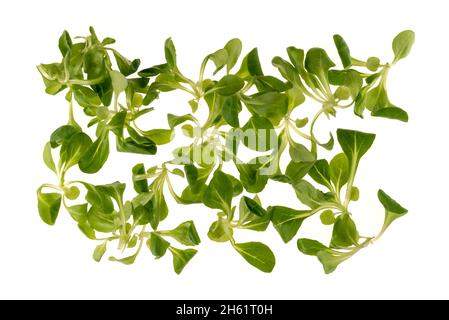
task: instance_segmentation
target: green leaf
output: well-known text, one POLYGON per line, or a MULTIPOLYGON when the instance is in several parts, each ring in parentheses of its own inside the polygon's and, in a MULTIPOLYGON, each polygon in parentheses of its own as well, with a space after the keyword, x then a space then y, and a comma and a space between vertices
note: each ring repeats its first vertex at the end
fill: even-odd
POLYGON ((253 95, 253 96, 244 98, 243 101, 249 110, 253 115, 257 115, 261 117, 268 118, 274 125, 278 125, 283 118, 286 114, 288 109, 288 99, 286 95, 281 93, 275 92, 267 92, 253 95))
POLYGON ((181 124, 187 121, 191 121, 195 122, 195 118, 193 115, 189 114, 178 116, 168 113, 167 116, 167 120, 170 128, 172 129, 181 124))
POLYGON ((152 210, 152 218, 150 222, 151 226, 156 230, 158 225, 160 221, 164 220, 168 215, 168 207, 163 193, 163 189, 161 187, 160 189, 152 190, 155 192, 154 195, 152 202, 153 205, 152 210))
POLYGON ((173 42, 171 38, 168 38, 165 42, 165 56, 167 63, 170 68, 171 69, 175 69, 177 68, 176 59, 176 50, 173 42))
POLYGON ((274 206, 268 208, 271 219, 275 228, 278 232, 285 243, 288 243, 297 233, 304 220, 310 216, 310 211, 304 210, 295 210, 287 207, 281 206, 274 206))
POLYGON ((214 174, 212 179, 206 189, 203 195, 203 203, 208 207, 215 209, 221 209, 226 213, 230 213, 231 207, 231 203, 233 196, 233 188, 232 183, 228 176, 218 169, 214 174))
POLYGON ((273 269, 275 265, 275 257, 273 253, 269 247, 262 243, 258 242, 249 242, 245 243, 236 243, 232 245, 238 253, 250 264, 263 272, 270 273, 273 269))
POLYGON ((173 267, 176 274, 180 274, 185 267, 192 258, 196 255, 197 251, 197 250, 193 249, 189 249, 183 250, 172 247, 168 247, 173 256, 173 267))
POLYGON ((109 130, 113 132, 116 136, 121 137, 123 137, 123 133, 127 115, 127 111, 124 110, 117 113, 112 117, 107 126, 109 130))
POLYGON ((79 105, 83 107, 98 106, 100 105, 102 101, 99 97, 96 92, 86 87, 76 86, 73 91, 75 100, 76 100, 79 105))
POLYGON ((270 213, 263 209, 260 205, 260 201, 257 195, 254 199, 250 199, 246 197, 242 197, 240 200, 239 209, 239 218, 237 228, 246 229, 257 231, 265 231, 270 223, 270 213), (249 203, 246 199, 252 200, 249 203))
POLYGON ((303 118, 301 119, 296 119, 295 122, 295 126, 298 128, 302 128, 306 126, 309 120, 308 118, 303 118))
POLYGON ((255 78, 255 82, 256 86, 260 92, 270 92, 268 91, 284 92, 292 88, 292 84, 288 82, 286 83, 272 76, 259 76, 255 78))
POLYGON ((298 199, 304 204, 308 206, 312 209, 319 208, 322 203, 329 202, 330 198, 329 195, 325 194, 321 191, 317 189, 311 184, 305 180, 301 180, 294 183, 293 187, 296 193, 298 199))
POLYGON ((352 186, 350 197, 350 200, 353 201, 358 201, 360 194, 360 192, 358 188, 354 186, 352 186))
POLYGON ((87 203, 83 203, 85 204, 81 204, 72 206, 66 206, 66 210, 68 211, 70 215, 76 222, 81 223, 85 223, 87 220, 87 208, 88 204, 87 203))
POLYGON ((227 123, 233 127, 237 128, 240 127, 239 121, 239 117, 238 116, 242 109, 241 101, 240 100, 237 95, 233 95, 233 96, 224 97, 222 100, 221 109, 222 107, 222 115, 224 119, 227 123))
POLYGON ((118 262, 126 265, 130 265, 134 263, 137 257, 137 252, 136 254, 123 258, 119 259, 114 257, 109 257, 109 261, 118 262))
POLYGON ((351 58, 350 51, 345 41, 342 37, 342 36, 336 34, 333 36, 334 42, 341 60, 344 68, 347 68, 351 66, 351 58))
POLYGON ((88 75, 88 79, 95 79, 100 77, 104 75, 105 71, 104 60, 104 52, 102 49, 93 47, 87 51, 84 57, 83 65, 85 73, 88 75))
POLYGON ((322 185, 327 187, 327 188, 331 189, 331 181, 330 168, 329 164, 326 159, 322 159, 317 161, 316 161, 313 166, 308 173, 313 180, 322 185))
POLYGON ((315 75, 319 78, 322 84, 328 84, 328 70, 336 65, 330 60, 326 52, 326 51, 320 48, 311 48, 307 53, 305 61, 305 66, 306 70, 315 75))
POLYGON ((120 93, 125 91, 128 86, 128 82, 125 76, 121 73, 117 71, 113 70, 109 72, 112 83, 113 90, 115 95, 119 95, 120 93))
POLYGON ((227 61, 227 73, 229 73, 236 63, 241 53, 242 48, 242 44, 240 40, 236 38, 229 40, 226 44, 224 48, 227 52, 228 56, 227 61))
POLYGON ((262 191, 267 183, 269 176, 261 174, 261 167, 267 162, 260 161, 256 159, 250 163, 246 164, 242 163, 236 163, 236 166, 240 174, 240 179, 244 187, 248 192, 253 193, 258 193, 262 191))
POLYGON ((330 84, 340 86, 345 89, 349 90, 350 94, 353 99, 356 99, 361 89, 363 84, 363 80, 359 72, 351 69, 346 70, 331 70, 328 72, 329 80, 330 84))
POLYGON ((275 66, 279 71, 283 77, 295 86, 300 87, 302 87, 302 82, 299 76, 298 72, 290 63, 283 59, 279 57, 275 57, 272 61, 273 66, 275 66))
POLYGON ((86 222, 82 223, 78 223, 78 227, 81 232, 89 239, 92 240, 97 240, 96 237, 95 231, 89 224, 86 219, 86 222))
POLYGON ((54 225, 58 216, 61 204, 62 196, 58 193, 43 193, 40 188, 37 193, 38 199, 38 208, 39 214, 41 218, 46 224, 50 225, 54 225))
POLYGON ((314 162, 300 162, 290 161, 286 169, 285 175, 289 178, 294 184, 294 182, 299 181, 306 175, 307 175, 314 164, 314 162))
POLYGON ((408 116, 407 112, 402 109, 398 107, 390 106, 391 107, 387 107, 373 111, 371 115, 376 117, 380 117, 398 120, 405 122, 408 122, 408 116))
POLYGON ((120 152, 134 153, 138 154, 153 155, 157 152, 157 147, 155 143, 150 139, 137 133, 132 127, 128 126, 127 130, 130 137, 126 138, 127 139, 119 138, 117 140, 117 150, 120 152))
POLYGON ((150 237, 147 242, 147 247, 148 247, 155 258, 158 259, 165 255, 166 251, 170 247, 170 243, 161 237, 161 236, 154 232, 151 232, 150 237))
POLYGON ((258 50, 259 49, 255 48, 252 50, 244 57, 240 68, 236 75, 242 78, 243 79, 247 79, 252 77, 253 76, 263 76, 263 73, 258 54, 258 50))
POLYGON ((92 185, 87 183, 83 183, 83 184, 87 190, 86 199, 92 206, 97 208, 101 211, 107 213, 111 213, 114 209, 113 203, 109 194, 106 193, 104 189, 99 186, 92 185))
POLYGON ((93 258, 96 262, 100 262, 105 253, 107 249, 107 241, 104 242, 96 247, 93 253, 93 258))
POLYGON ((213 74, 215 75, 217 73, 227 64, 228 58, 228 53, 226 49, 220 49, 215 52, 209 55, 206 59, 209 59, 213 61, 216 67, 216 69, 213 74))
POLYGON ((67 142, 63 143, 60 152, 60 163, 63 164, 64 171, 68 170, 72 166, 77 164, 92 144, 92 141, 89 136, 84 133, 80 132, 73 135, 67 142))
POLYGON ((151 222, 153 218, 154 215, 153 210, 153 203, 151 200, 146 203, 142 205, 136 206, 132 212, 133 218, 134 223, 137 225, 145 225, 151 222))
POLYGON ((158 145, 162 145, 170 143, 174 137, 174 133, 173 130, 169 129, 154 129, 150 130, 141 132, 143 136, 153 141, 158 145))
POLYGON ((232 227, 230 225, 229 221, 220 217, 219 216, 218 220, 212 223, 209 229, 208 234, 209 239, 216 242, 226 242, 231 240, 232 239, 233 231, 232 227))
POLYGON ((243 192, 243 187, 242 183, 238 179, 233 176, 229 174, 227 174, 227 176, 230 180, 232 184, 233 196, 234 197, 238 196, 239 195, 243 192))
POLYGON ((379 189, 378 194, 378 198, 381 203, 385 209, 385 215, 384 224, 382 229, 381 234, 389 227, 391 223, 397 219, 405 215, 408 211, 408 210, 403 207, 381 189, 379 189))
POLYGON ((295 142, 291 140, 289 143, 290 146, 289 151, 290 156, 293 162, 314 162, 316 159, 314 155, 303 145, 295 142))
POLYGON ((112 232, 115 228, 115 224, 114 220, 116 215, 111 212, 106 212, 100 211, 101 207, 97 206, 92 206, 89 210, 87 214, 88 221, 90 226, 94 229, 98 231, 107 233, 112 232))
POLYGON ((106 134, 101 136, 89 147, 80 160, 78 164, 81 171, 85 173, 89 173, 92 174, 98 172, 103 166, 107 160, 109 155, 109 142, 108 135, 106 134))
POLYGON ((243 127, 242 130, 243 137, 242 141, 244 145, 252 150, 263 152, 273 149, 275 147, 275 143, 277 139, 276 133, 272 124, 268 119, 255 115, 253 115, 243 127))
POLYGON ((333 158, 330 163, 330 177, 332 182, 338 191, 348 182, 349 176, 349 164, 347 156, 343 153, 339 153, 333 158))
POLYGON ((394 38, 392 45, 393 50, 395 57, 393 63, 395 63, 401 59, 405 58, 410 52, 415 40, 415 33, 410 30, 406 30, 401 32, 394 38))
POLYGON ((218 82, 214 88, 217 92, 219 94, 223 96, 230 96, 238 92, 242 89, 244 85, 244 81, 239 77, 235 75, 226 75, 218 81, 218 82))
POLYGON ((53 159, 51 150, 51 146, 50 142, 49 142, 45 144, 45 145, 43 153, 43 158, 44 162, 49 169, 56 173, 56 167, 53 159))
POLYGON ((336 270, 339 264, 345 261, 351 257, 352 256, 350 253, 346 254, 338 253, 334 251, 334 252, 333 252, 322 251, 318 252, 317 256, 319 260, 322 264, 325 272, 327 274, 331 273, 336 270))
POLYGON ((67 56, 66 55, 68 51, 69 52, 72 46, 72 42, 71 38, 69 34, 65 29, 64 31, 60 37, 59 40, 58 46, 63 57, 67 56))
POLYGON ((333 230, 331 242, 331 247, 338 248, 344 248, 359 244, 358 243, 359 235, 354 222, 351 218, 349 214, 342 214, 336 218, 333 230))
POLYGON ((298 239, 297 244, 299 251, 306 255, 316 256, 319 252, 323 251, 324 252, 331 252, 333 251, 318 241, 304 238, 300 238, 302 239, 298 239))
POLYGON ((152 67, 144 69, 138 72, 138 75, 141 77, 151 77, 156 76, 162 73, 168 73, 170 72, 170 68, 168 64, 167 63, 163 63, 165 64, 156 65, 152 67))
POLYGON ((167 236, 168 236, 173 238, 180 243, 186 246, 192 246, 199 245, 201 242, 193 221, 187 221, 182 223, 174 229, 169 231, 164 231, 160 233, 167 236))
MULTIPOLYGON (((149 190, 148 184, 148 180, 146 179, 137 180, 133 179, 133 183, 135 191, 138 193, 148 192, 149 190)), ((135 165, 132 170, 133 177, 137 175, 141 175, 146 174, 144 165, 142 163, 135 165)))
POLYGON ((123 76, 128 76, 136 72, 138 69, 140 65, 140 59, 135 59, 131 61, 125 57, 115 50, 113 50, 113 53, 117 63, 117 65, 120 71, 123 76))
POLYGON ((53 149, 61 145, 66 142, 75 134, 80 132, 80 130, 73 126, 69 125, 65 125, 60 127, 53 132, 50 137, 50 145, 53 149))
POLYGON ((341 129, 337 129, 337 134, 338 140, 343 150, 347 157, 351 168, 351 172, 355 172, 359 162, 362 157, 369 149, 373 143, 375 138, 375 134, 367 133, 351 130, 341 129))
POLYGON ((323 225, 330 225, 334 224, 336 220, 335 217, 334 212, 333 214, 332 210, 324 210, 320 215, 320 219, 323 225))

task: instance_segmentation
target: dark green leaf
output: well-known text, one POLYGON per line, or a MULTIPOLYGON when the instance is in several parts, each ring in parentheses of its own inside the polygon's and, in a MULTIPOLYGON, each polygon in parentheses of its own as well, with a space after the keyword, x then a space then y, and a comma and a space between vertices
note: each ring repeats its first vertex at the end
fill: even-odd
POLYGON ((117 65, 121 73, 125 76, 131 75, 137 71, 140 65, 140 59, 136 59, 132 61, 129 60, 115 50, 113 50, 113 53, 117 63, 117 65))
POLYGON ((375 138, 375 134, 366 133, 358 131, 349 130, 343 129, 338 129, 337 134, 338 140, 342 148, 348 159, 350 166, 354 171, 357 167, 359 161, 362 157, 369 149, 373 143, 375 138))
POLYGON ((334 42, 341 60, 344 67, 345 68, 347 68, 351 66, 351 58, 350 51, 345 41, 340 35, 337 34, 333 36, 334 42))
POLYGON ((253 76, 263 76, 263 72, 260 64, 257 47, 255 48, 249 52, 244 58, 243 60, 240 68, 236 75, 242 78, 243 79, 247 79, 252 77, 253 76))
POLYGON ((75 134, 79 132, 80 132, 80 130, 73 126, 69 125, 64 125, 55 130, 51 135, 50 140, 50 145, 53 149, 61 145, 66 142, 75 134))
POLYGON ((267 215, 267 211, 263 208, 261 207, 259 203, 252 199, 245 196, 242 198, 245 203, 246 206, 250 212, 260 217, 267 215))

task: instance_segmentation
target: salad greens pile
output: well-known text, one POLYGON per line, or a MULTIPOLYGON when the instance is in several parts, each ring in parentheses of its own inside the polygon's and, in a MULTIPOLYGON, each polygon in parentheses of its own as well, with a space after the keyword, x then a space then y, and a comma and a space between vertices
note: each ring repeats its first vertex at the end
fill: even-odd
POLYGON ((89 36, 72 38, 65 30, 59 40, 60 62, 38 65, 47 93, 53 95, 64 93, 68 106, 68 122, 54 130, 44 148, 43 156, 46 166, 57 175, 54 184, 42 184, 37 191, 39 215, 45 223, 54 226, 62 205, 86 237, 99 242, 93 253, 93 259, 99 262, 114 242, 123 256, 108 259, 131 265, 145 245, 157 260, 170 252, 175 272, 179 274, 194 256, 201 241, 193 221, 185 221, 170 230, 162 226, 169 213, 166 198, 170 194, 177 203, 184 205, 202 204, 216 213, 216 220, 211 225, 207 235, 210 240, 227 243, 250 264, 264 272, 271 272, 275 265, 275 255, 266 244, 259 242, 239 242, 234 235, 242 229, 263 232, 272 224, 286 244, 295 238, 304 220, 318 214, 321 222, 333 229, 328 246, 311 239, 298 238, 297 247, 303 254, 317 256, 327 274, 334 271, 338 265, 379 238, 394 220, 406 214, 407 210, 381 189, 377 197, 385 210, 384 225, 377 236, 366 237, 359 234, 350 209, 351 202, 359 200, 359 190, 355 184, 359 163, 375 141, 375 134, 345 129, 336 130, 339 153, 329 160, 319 157, 320 149, 334 149, 335 140, 332 132, 328 141, 320 141, 315 135, 315 126, 320 116, 335 117, 340 109, 352 109, 355 115, 362 118, 367 114, 407 122, 407 112, 390 102, 387 92, 387 77, 392 66, 409 54, 414 41, 414 33, 408 30, 398 33, 392 44, 394 58, 390 64, 375 57, 360 59, 353 57, 345 40, 338 34, 333 38, 343 68, 338 68, 323 48, 312 48, 306 51, 292 46, 287 48, 287 58, 277 56, 271 61, 282 77, 265 74, 260 62, 257 47, 248 52, 238 64, 243 47, 240 39, 231 39, 221 48, 207 55, 201 65, 198 79, 191 79, 181 72, 174 43, 169 37, 164 44, 166 62, 142 69, 140 59, 129 59, 112 47, 116 40, 109 38, 100 39, 91 27, 89 36), (126 184, 119 182, 97 185, 84 181, 66 181, 66 173, 76 167, 83 173, 95 174, 105 166, 112 145, 119 152, 152 155, 156 154, 158 146, 171 143, 178 131, 190 138, 191 144, 176 147, 168 161, 149 167, 142 163, 132 166, 134 197, 125 199, 126 184), (189 94, 191 113, 179 115, 167 113, 167 128, 142 129, 137 123, 151 123, 151 113, 157 106, 159 96, 178 89, 189 94), (263 204, 258 195, 270 182, 289 184, 299 200, 297 208, 263 204), (313 117, 295 118, 292 114, 299 107, 303 113, 305 102, 314 101, 319 108, 313 117), (79 108, 90 119, 85 129, 74 118, 79 108), (186 183, 182 192, 176 192, 172 182, 174 176, 185 178, 186 183), (242 161, 239 156, 242 150, 256 154, 251 161, 242 161), (194 114, 208 110, 208 117, 202 124, 194 114), (225 173, 225 167, 232 164, 239 176, 225 173), (290 157, 286 167, 280 164, 282 153, 290 157), (215 69, 212 75, 205 75, 209 64, 215 69), (242 124, 245 112, 251 116, 242 124))

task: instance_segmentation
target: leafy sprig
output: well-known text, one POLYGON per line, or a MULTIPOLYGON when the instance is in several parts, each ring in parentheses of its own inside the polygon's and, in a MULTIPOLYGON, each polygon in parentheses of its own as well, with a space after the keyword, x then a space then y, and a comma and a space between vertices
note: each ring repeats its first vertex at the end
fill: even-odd
POLYGON ((43 161, 56 175, 56 184, 43 184, 38 190, 38 209, 43 222, 54 225, 63 205, 87 238, 100 242, 93 252, 94 261, 100 261, 113 241, 124 257, 109 257, 111 261, 132 264, 145 244, 157 260, 171 252, 175 272, 179 274, 198 251, 193 248, 202 242, 193 221, 186 221, 173 228, 161 227, 169 213, 165 190, 181 205, 202 204, 216 212, 216 221, 211 224, 207 236, 212 241, 227 243, 250 264, 264 272, 271 272, 275 265, 275 256, 268 246, 260 242, 238 242, 238 234, 241 230, 264 231, 272 224, 285 243, 295 238, 304 220, 319 213, 322 223, 333 228, 329 247, 313 239, 297 239, 298 248, 303 254, 317 256, 326 273, 334 271, 338 265, 379 238, 394 221, 408 211, 380 189, 377 196, 385 210, 385 223, 377 236, 367 237, 359 235, 349 204, 359 199, 359 189, 355 186, 358 164, 376 139, 374 134, 346 129, 337 129, 337 141, 342 151, 329 161, 318 157, 320 149, 333 150, 335 141, 332 132, 327 142, 318 141, 315 134, 315 127, 320 116, 335 117, 338 111, 350 108, 361 118, 367 109, 372 116, 407 121, 408 113, 390 102, 387 92, 387 78, 392 66, 409 54, 414 41, 414 33, 408 30, 400 33, 393 40, 394 60, 383 63, 376 57, 354 59, 343 37, 335 35, 334 40, 343 68, 339 69, 323 48, 312 48, 307 51, 294 47, 287 48, 288 60, 277 56, 271 61, 283 78, 264 74, 256 47, 245 55, 237 68, 243 45, 239 39, 231 39, 221 48, 207 55, 200 66, 198 79, 191 79, 181 72, 174 43, 169 37, 164 44, 165 62, 140 70, 140 59, 130 60, 113 48, 115 40, 111 38, 100 39, 91 27, 89 36, 72 38, 66 30, 59 38, 59 47, 62 57, 61 62, 38 65, 47 94, 55 95, 64 92, 68 105, 68 121, 53 132, 44 148, 43 161), (139 163, 132 168, 134 198, 125 199, 126 184, 119 182, 103 185, 95 185, 85 181, 66 181, 67 172, 77 166, 82 173, 93 174, 98 173, 108 160, 111 137, 115 137, 116 150, 120 152, 155 155, 158 145, 171 143, 175 138, 178 125, 191 141, 189 145, 176 148, 166 162, 149 168, 139 163), (179 89, 192 96, 188 102, 192 113, 181 115, 167 113, 167 128, 143 129, 137 125, 137 120, 151 120, 150 113, 156 108, 159 95, 179 89), (303 207, 291 208, 280 205, 263 206, 258 194, 266 187, 270 180, 290 184, 303 207), (90 119, 87 126, 96 134, 93 139, 75 119, 76 103, 90 119), (293 113, 306 111, 304 104, 310 100, 321 106, 312 117, 294 118, 293 113), (185 178, 187 186, 178 194, 171 180, 174 176, 185 178), (256 153, 253 160, 245 163, 239 159, 241 147, 256 153), (291 158, 286 168, 282 168, 279 159, 286 152, 291 158), (209 115, 202 124, 194 115, 207 109, 209 115), (238 178, 225 172, 228 165, 234 165, 239 174, 238 178), (240 115, 245 108, 250 115, 249 121, 242 125, 240 115), (206 68, 213 63, 214 73, 208 77, 206 68))

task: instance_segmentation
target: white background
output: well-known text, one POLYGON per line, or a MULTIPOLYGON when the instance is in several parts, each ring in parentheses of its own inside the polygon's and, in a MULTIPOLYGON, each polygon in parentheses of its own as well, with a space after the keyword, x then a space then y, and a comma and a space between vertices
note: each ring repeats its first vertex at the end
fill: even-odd
MULTIPOLYGON (((446 206, 448 191, 448 116, 447 83, 449 50, 447 32, 449 25, 444 1, 209 1, 79 1, 68 3, 57 1, 5 1, 0 4, 1 109, 0 208, 0 298, 68 298, 223 299, 404 298, 449 298, 448 247, 449 212, 446 206), (168 228, 188 219, 194 219, 203 240, 198 253, 180 276, 173 272, 169 255, 156 262, 145 249, 132 267, 106 261, 97 264, 90 258, 95 243, 85 238, 63 209, 55 227, 48 227, 38 217, 35 190, 43 182, 54 182, 54 177, 41 160, 42 148, 53 129, 67 121, 67 107, 62 96, 47 96, 35 65, 60 59, 56 43, 60 34, 65 28, 73 35, 85 35, 93 24, 99 35, 116 37, 118 50, 130 58, 141 57, 143 67, 163 62, 163 41, 171 35, 177 48, 181 70, 190 77, 196 77, 202 58, 207 54, 221 48, 229 38, 238 37, 243 41, 245 53, 257 45, 266 72, 277 75, 269 60, 276 55, 286 56, 285 47, 292 45, 304 48, 319 46, 328 50, 334 61, 339 61, 332 39, 334 33, 342 34, 356 57, 380 56, 383 61, 392 60, 391 41, 400 30, 413 29, 416 33, 416 43, 409 57, 399 62, 390 73, 388 85, 391 101, 409 112, 409 124, 383 119, 357 119, 350 110, 339 113, 337 120, 320 122, 324 135, 329 128, 349 127, 378 133, 375 144, 362 161, 356 183, 361 191, 361 199, 352 209, 363 234, 374 234, 382 223, 383 211, 375 196, 380 186, 410 210, 409 214, 391 227, 382 239, 343 264, 332 275, 325 275, 316 258, 300 255, 293 241, 285 246, 272 227, 264 234, 243 231, 235 233, 238 241, 257 240, 268 243, 276 254, 277 264, 272 274, 264 274, 251 267, 226 244, 214 243, 206 238, 208 227, 215 218, 214 212, 199 206, 179 207, 170 202, 171 216, 164 225, 168 228)), ((141 160, 150 165, 168 153, 171 147, 162 149, 158 157, 137 157, 113 152, 105 169, 95 177, 84 177, 93 183, 107 183, 118 179, 129 183, 131 166, 141 160)), ((160 127, 166 112, 180 114, 187 113, 186 97, 168 94, 158 100, 159 112, 149 119, 148 126, 160 127)), ((264 205, 280 204, 298 208, 302 206, 288 187, 272 182, 261 195, 264 205)), ((317 235, 322 240, 331 231, 312 219, 299 230, 302 237, 317 235)), ((312 104, 301 107, 309 116, 318 106, 312 104)), ((70 177, 79 177, 74 171, 70 177)))

